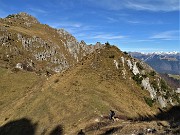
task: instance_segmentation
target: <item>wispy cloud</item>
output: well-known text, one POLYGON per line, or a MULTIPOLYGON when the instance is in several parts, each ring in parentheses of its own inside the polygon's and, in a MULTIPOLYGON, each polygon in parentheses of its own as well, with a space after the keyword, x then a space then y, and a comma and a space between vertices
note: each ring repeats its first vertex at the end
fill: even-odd
POLYGON ((33 12, 39 13, 44 14, 42 13, 46 13, 48 12, 44 10, 39 8, 30 8, 29 10, 33 12))
POLYGON ((84 32, 80 31, 74 31, 73 35, 79 40, 84 40, 90 43, 90 42, 92 43, 96 43, 97 41, 100 42, 104 43, 104 42, 108 41, 112 42, 122 40, 128 38, 128 36, 126 36, 118 34, 106 33, 102 32, 98 32, 94 30, 94 32, 90 31, 92 32, 82 31, 84 32))
POLYGON ((68 22, 55 23, 57 22, 53 23, 49 23, 50 26, 54 28, 79 28, 83 25, 80 23, 74 22, 66 21, 68 22))
POLYGON ((125 36, 120 35, 108 34, 98 34, 96 35, 91 37, 91 38, 98 39, 104 39, 108 40, 117 39, 122 39, 127 37, 125 36))
POLYGON ((126 1, 128 2, 124 5, 128 8, 137 10, 141 10, 156 11, 178 11, 179 9, 179 0, 152 0, 154 1, 145 0, 141 1, 143 0, 129 0, 131 1, 126 1))
POLYGON ((69 32, 70 33, 74 35, 78 40, 91 39, 93 39, 90 37, 93 37, 92 32, 92 31, 96 30, 98 26, 93 26, 89 25, 85 24, 87 25, 77 22, 72 22, 67 20, 65 21, 64 21, 60 23, 52 22, 54 23, 49 23, 49 24, 51 27, 59 29, 59 28, 63 28, 69 32))
POLYGON ((137 49, 133 48, 129 48, 123 47, 124 48, 120 48, 123 50, 137 52, 150 52, 159 51, 163 51, 167 49, 162 48, 135 48, 137 49))
POLYGON ((159 11, 163 11, 167 12, 172 11, 176 11, 180 10, 179 7, 179 0, 152 0, 154 1, 148 0, 117 0, 87 0, 89 1, 96 4, 97 6, 104 7, 107 9, 112 10, 130 9, 135 10, 140 10, 155 11, 155 12, 159 11))
POLYGON ((138 43, 143 44, 151 43, 155 41, 154 39, 134 39, 129 36, 128 35, 126 39, 125 37, 122 41, 121 39, 122 44, 140 44, 138 43))
POLYGON ((144 22, 138 21, 129 20, 126 22, 133 24, 139 24, 144 22))
POLYGON ((111 17, 107 17, 107 21, 110 23, 118 22, 119 20, 111 17))
POLYGON ((140 40, 136 40, 136 42, 150 42, 155 40, 146 39, 142 39, 140 40))
POLYGON ((149 38, 154 39, 168 40, 179 40, 179 31, 177 30, 173 30, 171 31, 167 31, 155 34, 149 38))
MULTIPOLYGON (((123 22, 133 24, 145 24, 145 22, 141 21, 136 19, 136 20, 129 17, 130 16, 126 17, 128 16, 119 17, 115 16, 117 17, 106 17, 107 22, 110 23, 114 23, 123 22)), ((148 23, 149 23, 149 22, 148 21, 148 23)))

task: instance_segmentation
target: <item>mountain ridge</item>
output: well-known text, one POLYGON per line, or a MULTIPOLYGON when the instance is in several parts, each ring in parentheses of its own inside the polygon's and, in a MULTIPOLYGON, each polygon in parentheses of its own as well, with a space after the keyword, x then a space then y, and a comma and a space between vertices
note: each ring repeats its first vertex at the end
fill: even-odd
POLYGON ((47 25, 41 24, 37 21, 32 16, 25 13, 14 14, 10 15, 6 18, 0 20, 1 32, 2 35, 0 40, 3 48, 2 48, 6 53, 11 52, 11 56, 7 55, 1 54, 1 59, 5 59, 7 61, 13 58, 15 59, 12 61, 17 63, 11 63, 14 67, 16 66, 21 68, 25 67, 25 68, 29 67, 31 71, 32 70, 43 72, 46 70, 50 70, 54 72, 59 72, 68 68, 76 63, 80 60, 87 54, 92 52, 93 50, 102 46, 99 42, 94 46, 89 46, 83 41, 79 42, 70 34, 66 31, 62 29, 53 29, 47 25), (49 69, 44 66, 46 69, 43 70, 42 63, 46 65, 53 66, 49 69), (28 58, 27 53, 23 54, 24 52, 29 52, 31 53, 28 58), (26 21, 32 24, 30 25, 26 25, 26 21), (26 19, 24 19, 24 16, 27 16, 26 19))
MULTIPOLYGON (((86 133, 93 134, 97 133, 101 134, 107 131, 112 127, 121 126, 121 121, 130 118, 153 116, 159 112, 159 107, 161 111, 165 108, 168 108, 179 104, 179 100, 178 94, 174 92, 152 68, 145 63, 123 52, 115 46, 111 46, 108 42, 105 45, 98 42, 95 46, 89 46, 83 41, 79 42, 69 33, 62 29, 58 30, 39 23, 33 23, 30 25, 23 24, 28 20, 23 21, 14 15, 4 19, 0 19, 0 64, 0 74, 2 77, 0 92, 1 97, 0 104, 0 121, 1 125, 5 125, 9 122, 19 119, 25 120, 24 118, 32 119, 32 123, 38 123, 37 134, 49 134, 52 129, 58 125, 63 125, 63 129, 66 134, 75 134, 81 129, 85 129, 86 133), (110 109, 115 110, 117 117, 117 122, 113 122, 108 119, 108 114, 110 109)), ((124 134, 129 131, 124 125, 125 131, 118 130, 118 132, 124 134)), ((26 18, 31 20, 31 16, 26 18)), ((133 134, 135 130, 130 130, 133 134)), ((23 13, 22 15, 29 16, 23 13)), ((124 121, 129 123, 129 121, 124 121)), ((134 128, 128 127, 130 129, 134 128)))

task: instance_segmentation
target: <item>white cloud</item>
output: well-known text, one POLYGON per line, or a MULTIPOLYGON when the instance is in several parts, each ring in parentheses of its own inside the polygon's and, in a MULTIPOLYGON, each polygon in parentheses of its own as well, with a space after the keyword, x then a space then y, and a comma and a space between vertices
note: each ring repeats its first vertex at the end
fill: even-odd
POLYGON ((179 31, 177 30, 173 30, 171 31, 167 31, 155 34, 149 38, 154 39, 168 40, 179 40, 179 31))

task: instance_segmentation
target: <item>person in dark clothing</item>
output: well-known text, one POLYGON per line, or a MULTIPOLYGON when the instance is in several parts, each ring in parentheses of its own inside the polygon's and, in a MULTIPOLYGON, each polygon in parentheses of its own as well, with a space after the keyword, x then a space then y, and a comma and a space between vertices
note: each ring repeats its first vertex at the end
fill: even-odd
POLYGON ((115 113, 114 111, 110 110, 109 118, 110 120, 114 119, 115 113))

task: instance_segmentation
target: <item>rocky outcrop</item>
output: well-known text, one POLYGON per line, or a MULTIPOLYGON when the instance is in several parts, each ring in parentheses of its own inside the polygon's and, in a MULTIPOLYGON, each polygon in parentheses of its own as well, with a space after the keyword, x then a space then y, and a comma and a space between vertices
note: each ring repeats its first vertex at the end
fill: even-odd
POLYGON ((117 70, 121 70, 122 76, 122 77, 128 81, 127 75, 130 70, 132 77, 133 81, 134 79, 143 89, 148 91, 150 95, 152 101, 156 101, 162 108, 166 107, 169 105, 174 105, 178 104, 176 99, 173 99, 173 96, 170 95, 176 95, 174 91, 170 88, 168 88, 162 79, 157 75, 154 74, 157 74, 153 69, 146 64, 137 60, 138 59, 128 58, 124 56, 119 57, 120 61, 117 61, 115 58, 113 62, 117 70), (125 68, 128 67, 129 67, 129 69, 125 68))
POLYGON ((96 49, 104 47, 99 42, 95 45, 86 45, 85 41, 78 42, 75 37, 63 29, 54 29, 46 25, 40 24, 37 19, 25 13, 18 13, 20 14, 15 14, 7 16, 6 18, 0 19, 0 48, 4 52, 0 52, 1 60, 8 60, 10 65, 17 68, 24 69, 20 67, 18 63, 24 64, 22 63, 34 63, 33 71, 38 72, 47 72, 45 71, 60 72, 65 70, 79 62, 82 58, 88 54, 93 52, 96 49))
POLYGON ((146 79, 145 77, 142 81, 142 85, 144 89, 148 90, 152 99, 153 100, 157 98, 157 95, 155 90, 151 85, 149 81, 149 80, 148 76, 146 79))

